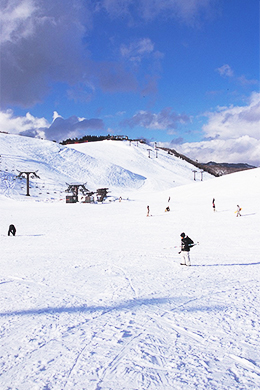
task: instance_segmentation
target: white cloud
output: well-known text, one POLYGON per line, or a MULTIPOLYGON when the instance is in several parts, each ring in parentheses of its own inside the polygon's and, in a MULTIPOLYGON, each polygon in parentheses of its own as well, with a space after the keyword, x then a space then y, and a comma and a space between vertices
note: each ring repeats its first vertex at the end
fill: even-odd
POLYGON ((175 130, 180 122, 182 124, 189 122, 190 118, 184 114, 177 114, 173 112, 171 107, 166 107, 161 111, 157 114, 150 111, 140 111, 131 118, 125 120, 121 122, 121 126, 127 126, 131 128, 137 127, 139 126, 147 129, 154 130, 167 130, 168 134, 175 134, 174 128, 175 130))
POLYGON ((234 139, 222 140, 218 139, 207 141, 188 143, 176 146, 177 151, 195 160, 205 163, 210 161, 214 161, 219 163, 223 162, 232 163, 247 163, 256 166, 260 166, 260 140, 246 135, 234 139))
POLYGON ((89 134, 102 131, 104 130, 104 125, 103 121, 97 118, 91 118, 89 119, 72 116, 66 119, 62 118, 55 110, 53 114, 53 120, 51 124, 44 118, 38 118, 28 113, 24 117, 20 116, 14 116, 12 109, 5 112, 0 112, 0 125, 1 131, 7 132, 13 134, 17 134, 31 137, 51 140, 55 140, 59 142, 68 138, 80 136, 86 132, 89 134))
POLYGON ((56 118, 62 117, 60 114, 59 115, 57 111, 54 111, 53 114, 53 122, 54 122, 56 118))
POLYGON ((244 106, 235 106, 220 108, 217 112, 209 113, 205 114, 209 119, 207 124, 202 127, 206 137, 224 139, 222 140, 233 138, 231 139, 235 139, 246 134, 259 140, 260 134, 260 93, 254 92, 251 96, 248 105, 244 106))
POLYGON ((246 75, 241 75, 241 76, 237 78, 238 82, 243 86, 257 85, 259 82, 258 80, 252 79, 248 79, 244 76, 246 75))
POLYGON ((8 110, 4 112, 0 112, 0 127, 2 131, 14 134, 19 134, 27 132, 33 131, 35 136, 39 138, 45 138, 45 135, 43 129, 50 126, 49 122, 44 118, 37 118, 28 113, 24 116, 14 116, 13 112, 12 110, 8 110))
POLYGON ((36 10, 36 7, 33 0, 14 0, 11 2, 9 1, 5 6, 0 9, 0 17, 1 29, 0 42, 2 43, 10 41, 16 41, 23 38, 27 37, 33 33, 33 29, 32 18, 36 10))
POLYGON ((144 56, 146 56, 150 54, 154 51, 154 45, 152 41, 148 38, 143 38, 128 45, 121 45, 120 49, 122 57, 129 59, 131 61, 136 62, 140 62, 144 56))
MULTIPOLYGON (((207 114, 208 119, 208 123, 202 127, 206 137, 204 141, 200 142, 185 143, 180 145, 176 145, 176 149, 181 153, 193 159, 203 162, 213 161, 218 162, 241 163, 248 163, 256 166, 260 166, 260 93, 253 93, 247 105, 246 106, 228 107, 222 108, 215 112, 207 114)), ((172 147, 175 147, 173 142, 172 147)))
POLYGON ((222 67, 218 68, 217 69, 217 70, 221 76, 226 77, 224 76, 229 77, 233 77, 234 75, 234 73, 231 67, 227 64, 223 65, 222 67))
POLYGON ((251 85, 256 85, 260 82, 258 80, 252 79, 247 79, 245 75, 238 76, 240 77, 235 76, 235 73, 228 63, 215 70, 222 76, 220 77, 222 77, 231 79, 237 83, 244 87, 253 86, 251 85))

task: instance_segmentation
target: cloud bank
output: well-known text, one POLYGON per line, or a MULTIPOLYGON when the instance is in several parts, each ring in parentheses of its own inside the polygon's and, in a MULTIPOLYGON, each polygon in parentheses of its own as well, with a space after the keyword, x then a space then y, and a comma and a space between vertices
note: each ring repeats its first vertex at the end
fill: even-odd
POLYGON ((187 143, 179 144, 174 141, 170 144, 174 149, 175 145, 177 150, 193 159, 203 162, 208 162, 210 161, 235 163, 242 162, 251 164, 258 167, 260 166, 260 93, 253 93, 247 105, 243 106, 239 106, 223 107, 218 109, 218 111, 205 114, 208 119, 208 123, 203 126, 203 130, 205 137, 203 141, 199 142, 187 143))
POLYGON ((49 140, 54 140, 59 142, 68 138, 73 138, 84 135, 86 131, 89 134, 100 134, 104 129, 104 125, 103 121, 97 118, 86 119, 79 118, 75 116, 72 116, 66 119, 63 118, 55 112, 54 114, 52 123, 50 123, 44 118, 37 118, 28 113, 24 117, 20 116, 14 116, 12 109, 5 112, 0 112, 0 126, 1 130, 9 133, 49 140))

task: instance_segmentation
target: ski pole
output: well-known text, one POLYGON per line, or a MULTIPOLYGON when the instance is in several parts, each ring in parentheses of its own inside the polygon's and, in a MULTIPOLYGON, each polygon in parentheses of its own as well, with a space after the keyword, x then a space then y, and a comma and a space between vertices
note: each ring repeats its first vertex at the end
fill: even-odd
MULTIPOLYGON (((175 246, 162 248, 165 249, 175 249, 181 247, 181 245, 175 245, 175 246)), ((188 246, 193 246, 201 244, 198 242, 192 244, 188 244, 188 246)))

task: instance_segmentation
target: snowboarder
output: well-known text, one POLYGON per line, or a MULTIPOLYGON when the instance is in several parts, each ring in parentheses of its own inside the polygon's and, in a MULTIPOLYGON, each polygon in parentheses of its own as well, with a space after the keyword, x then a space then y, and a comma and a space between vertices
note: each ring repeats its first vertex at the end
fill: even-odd
POLYGON ((237 209, 236 214, 237 217, 242 215, 240 214, 242 213, 240 213, 242 209, 242 207, 241 209, 239 205, 237 205, 237 209))
POLYGON ((214 197, 212 202, 213 210, 215 213, 215 199, 214 197))
POLYGON ((170 211, 170 207, 168 205, 165 210, 165 212, 169 212, 170 211))
POLYGON ((150 213, 150 209, 148 204, 147 209, 147 217, 148 217, 150 213))
POLYGON ((182 254, 182 261, 180 264, 182 265, 191 266, 190 257, 190 248, 194 246, 195 245, 192 239, 190 238, 183 232, 180 236, 181 236, 181 250, 178 254, 182 254))
POLYGON ((16 229, 14 225, 12 223, 9 227, 8 233, 8 237, 9 236, 12 234, 14 237, 16 233, 16 229))

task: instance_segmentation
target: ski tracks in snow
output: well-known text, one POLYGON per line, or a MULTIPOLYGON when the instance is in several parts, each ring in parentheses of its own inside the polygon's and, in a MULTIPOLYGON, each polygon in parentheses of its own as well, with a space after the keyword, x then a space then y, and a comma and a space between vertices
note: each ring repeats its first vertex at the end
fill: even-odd
POLYGON ((127 275, 127 272, 122 268, 118 266, 114 265, 112 266, 118 269, 124 274, 125 278, 129 284, 130 287, 134 295, 134 298, 138 298, 138 294, 137 290, 133 285, 132 281, 129 275, 127 275))
POLYGON ((187 337, 199 343, 198 351, 205 340, 202 336, 186 328, 176 325, 172 319, 165 318, 166 314, 173 316, 171 311, 156 305, 151 309, 145 302, 140 300, 141 311, 135 308, 126 310, 110 310, 99 316, 95 322, 91 321, 88 324, 91 337, 85 346, 81 348, 69 373, 65 388, 76 386, 83 386, 83 382, 88 377, 88 383, 94 384, 88 389, 121 389, 120 384, 127 383, 131 384, 131 388, 139 389, 143 388, 160 389, 172 389, 181 376, 185 382, 189 361, 191 364, 190 374, 198 381, 195 386, 203 385, 203 377, 199 380, 195 369, 203 370, 208 374, 207 360, 203 353, 197 352, 195 346, 191 349, 196 351, 196 368, 194 368, 194 360, 188 355, 192 345, 186 339, 187 337), (183 359, 183 343, 186 349, 183 359), (84 372, 84 379, 80 376, 84 372))
MULTIPOLYGON (((88 382, 88 390, 97 390, 106 389, 121 390, 124 383, 132 384, 128 388, 139 389, 170 390, 183 383, 183 390, 188 377, 193 378, 193 383, 188 385, 190 389, 215 389, 219 388, 254 389, 253 383, 259 383, 260 373, 257 363, 242 357, 243 351, 239 351, 226 339, 223 327, 217 331, 215 337, 206 333, 206 328, 200 323, 201 319, 189 318, 189 310, 198 307, 203 308, 203 303, 209 299, 210 293, 181 301, 153 299, 138 298, 138 293, 128 272, 121 267, 112 265, 124 276, 127 284, 119 282, 125 293, 128 288, 132 296, 128 301, 120 303, 116 301, 108 306, 97 308, 90 306, 86 312, 75 312, 73 317, 68 313, 46 313, 45 319, 40 328, 33 329, 33 319, 28 321, 28 329, 32 328, 32 332, 23 335, 28 338, 28 350, 16 352, 16 363, 8 371, 15 373, 17 368, 30 367, 39 384, 44 376, 44 371, 48 369, 51 388, 67 390, 74 388, 84 389, 88 382), (243 379, 245 370, 251 373, 252 381, 243 379), (42 353, 49 358, 43 361, 41 357, 42 353), (231 349, 235 353, 228 353, 231 349), (58 368, 59 374, 55 374, 58 368), (222 348, 223 354, 219 353, 222 348), (180 322, 186 325, 181 326, 180 322)), ((10 276, 10 280, 29 285, 38 284, 47 287, 44 283, 10 276)), ((218 310, 223 308, 215 306, 216 327, 218 322, 223 320, 223 314, 218 315, 218 310)), ((221 298, 232 293, 232 287, 227 291, 220 290, 221 298)), ((26 375, 19 378, 20 383, 26 383, 30 378, 26 375)), ((18 327, 17 320, 11 327, 18 327)), ((219 302, 216 293, 214 299, 219 302)), ((15 346, 12 353, 15 354, 15 346)))
POLYGON ((89 341, 77 356, 75 363, 70 371, 66 385, 68 389, 74 386, 81 388, 86 380, 90 384, 88 389, 100 389, 104 388, 115 389, 121 389, 120 383, 129 383, 134 388, 151 388, 164 389, 168 388, 167 371, 166 366, 167 358, 164 353, 169 350, 165 346, 167 341, 169 341, 168 335, 162 335, 162 329, 156 323, 149 313, 144 316, 130 310, 126 311, 110 311, 99 317, 97 321, 88 324, 91 336, 89 341), (152 387, 155 380, 157 387, 152 387), (151 329, 147 331, 147 323, 151 329))

